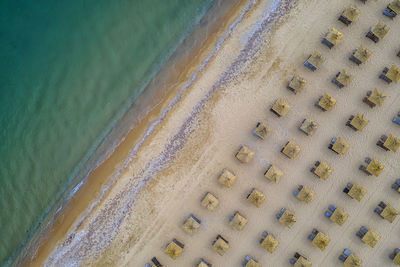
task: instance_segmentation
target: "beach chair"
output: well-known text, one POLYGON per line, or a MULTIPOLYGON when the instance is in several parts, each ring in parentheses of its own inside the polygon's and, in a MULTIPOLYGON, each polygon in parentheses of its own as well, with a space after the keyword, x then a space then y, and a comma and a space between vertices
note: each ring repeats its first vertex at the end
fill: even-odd
POLYGON ((381 238, 379 234, 372 230, 364 226, 361 226, 359 231, 356 234, 362 241, 363 242, 368 245, 372 248, 375 246, 380 239, 381 238))
POLYGON ((398 265, 400 265, 400 250, 399 248, 395 248, 393 253, 389 255, 389 257, 392 261, 398 265))
POLYGON ((305 62, 304 64, 305 66, 313 71, 317 70, 325 61, 325 57, 321 55, 318 51, 314 51, 305 62))
POLYGON ((334 27, 330 29, 330 30, 322 40, 322 43, 331 49, 333 47, 338 45, 343 38, 344 37, 343 33, 342 33, 335 28, 334 27))
POLYGON ((205 260, 206 259, 201 258, 199 264, 198 263, 197 267, 212 267, 212 264, 211 264, 205 260))
POLYGON ((358 49, 354 50, 352 54, 349 58, 352 61, 358 65, 359 65, 366 62, 370 57, 372 54, 372 52, 363 46, 361 44, 360 47, 358 49))
POLYGON ((332 80, 333 83, 335 84, 340 88, 347 87, 349 86, 351 81, 353 80, 354 76, 346 71, 347 70, 342 70, 342 71, 337 73, 336 75, 332 80))
POLYGON ((281 152, 290 159, 295 159, 300 152, 301 150, 299 146, 295 143, 292 141, 290 141, 286 143, 286 145, 282 148, 281 152))
POLYGON ((384 135, 383 134, 376 144, 380 147, 387 151, 389 151, 396 152, 400 146, 400 138, 398 138, 391 134, 388 135, 390 136, 384 135))
POLYGON ((343 253, 339 256, 339 260, 342 261, 344 266, 347 267, 357 267, 361 266, 362 262, 363 261, 359 258, 353 253, 348 249, 344 249, 343 253))
POLYGON ((170 257, 171 259, 175 260, 180 256, 183 251, 184 247, 184 244, 175 239, 172 239, 174 240, 169 243, 164 251, 164 253, 170 257))
POLYGON ((303 120, 301 125, 299 126, 299 130, 306 134, 306 135, 311 136, 314 134, 318 127, 318 123, 310 119, 307 118, 303 120))
POLYGON ((400 126, 400 111, 397 115, 397 117, 395 116, 392 120, 392 122, 400 126))
POLYGON ((310 203, 313 198, 315 194, 311 189, 306 186, 300 185, 293 193, 296 198, 303 202, 307 204, 310 203))
POLYGON ((310 171, 321 179, 326 180, 332 174, 333 170, 333 168, 332 168, 325 162, 316 161, 314 165, 314 167, 312 167, 310 171))
POLYGON ((281 224, 286 227, 291 228, 293 225, 297 220, 297 218, 292 212, 285 208, 282 208, 278 214, 276 214, 276 217, 281 224))
POLYGON ((312 243, 312 244, 318 248, 322 251, 324 251, 327 246, 329 245, 330 239, 329 237, 328 237, 323 233, 314 228, 312 231, 312 232, 308 237, 308 238, 312 243))
POLYGON ((229 219, 230 225, 236 229, 238 231, 242 231, 247 223, 248 221, 245 217, 238 212, 235 212, 229 219))
POLYGON ((376 106, 381 107, 386 97, 386 95, 382 92, 376 88, 372 91, 368 91, 366 97, 364 97, 363 102, 367 104, 370 108, 372 108, 376 106))
POLYGON ((249 195, 248 193, 247 199, 249 202, 257 207, 260 207, 261 205, 265 200, 266 196, 260 191, 254 188, 253 188, 249 195))
POLYGON ((248 255, 247 255, 244 260, 244 261, 242 265, 244 267, 261 267, 262 265, 256 260, 252 257, 248 255))
POLYGON ((336 99, 332 97, 332 96, 327 93, 326 93, 321 97, 320 97, 318 101, 314 105, 324 111, 331 111, 334 107, 336 103, 336 99))
POLYGON ((400 193, 400 179, 397 179, 392 185, 391 187, 397 192, 400 193))
POLYGON ((222 185, 223 185, 227 188, 229 188, 233 185, 237 178, 234 173, 226 168, 224 168, 218 178, 218 182, 222 185))
POLYGON ((339 21, 343 22, 346 26, 350 25, 351 23, 356 21, 359 18, 360 14, 360 10, 358 9, 354 6, 350 4, 342 13, 339 18, 339 21))
POLYGON ((258 122, 255 129, 252 131, 253 135, 263 140, 267 137, 272 130, 272 128, 271 128, 264 123, 262 122, 258 122))
POLYGON ((218 206, 219 202, 219 200, 214 195, 209 192, 207 192, 203 197, 201 200, 201 206, 205 207, 207 210, 212 211, 218 206))
POLYGON ((345 193, 352 198, 360 202, 367 192, 367 190, 363 187, 360 185, 356 183, 348 183, 344 189, 343 192, 345 193))
POLYGON ((196 231, 200 228, 201 222, 201 221, 192 214, 190 214, 186 219, 183 224, 182 227, 183 230, 190 235, 192 235, 193 236, 196 231))
POLYGON ((382 219, 385 219, 391 223, 395 220, 396 217, 399 213, 399 211, 389 204, 385 203, 386 202, 381 201, 375 209, 374 212, 378 214, 382 219))
POLYGON ((333 222, 341 226, 345 223, 349 215, 341 209, 336 207, 333 205, 329 205, 328 210, 323 214, 333 222))
POLYGON ((156 257, 153 257, 151 260, 151 262, 146 264, 145 267, 162 267, 163 265, 158 261, 156 257))
POLYGON ((346 126, 347 126, 356 131, 361 131, 365 128, 369 121, 363 114, 357 113, 355 116, 353 115, 349 118, 346 124, 346 126))
POLYGON ((381 162, 376 159, 372 159, 368 157, 365 158, 365 163, 368 165, 360 165, 359 169, 366 173, 368 175, 373 175, 377 177, 380 175, 384 168, 384 166, 381 162))
POLYGON ((384 15, 390 18, 393 18, 400 14, 400 0, 393 0, 387 7, 383 12, 384 15))
POLYGON ((214 241, 212 243, 212 248, 221 256, 223 256, 227 250, 228 250, 230 246, 229 247, 229 242, 220 235, 218 235, 214 241))
POLYGON ((341 155, 345 155, 347 152, 350 146, 350 145, 346 140, 341 137, 337 137, 339 138, 332 138, 331 141, 330 146, 329 144, 328 148, 336 153, 341 155))
POLYGON ((389 68, 385 67, 381 74, 380 74, 379 78, 385 81, 389 84, 392 82, 393 82, 397 83, 400 79, 400 69, 395 65, 393 65, 389 68))
POLYGON ((294 256, 294 257, 289 260, 290 264, 294 265, 294 267, 311 267, 312 265, 312 263, 304 256, 303 256, 297 252, 296 252, 294 256))
POLYGON ((270 181, 276 183, 278 183, 280 179, 283 174, 283 173, 278 167, 274 165, 270 165, 267 169, 265 173, 264 174, 265 178, 266 178, 270 181))
POLYGON ((306 80, 301 77, 300 76, 295 74, 287 86, 288 89, 292 91, 292 92, 296 94, 302 92, 304 89, 306 84, 306 80))
POLYGON ((371 27, 369 31, 366 36, 367 37, 376 43, 380 40, 383 39, 390 29, 391 28, 381 21, 379 21, 375 26, 371 27))
POLYGON ((279 244, 279 241, 276 240, 274 236, 266 231, 262 234, 262 237, 260 243, 261 247, 262 247, 267 251, 272 254, 275 251, 279 244))
POLYGON ((244 145, 242 145, 237 153, 236 153, 235 157, 242 163, 248 163, 251 161, 255 154, 251 149, 244 145))
POLYGON ((291 107, 289 103, 285 100, 282 98, 280 98, 276 100, 274 104, 271 108, 270 110, 279 117, 281 117, 285 116, 290 109, 291 107))

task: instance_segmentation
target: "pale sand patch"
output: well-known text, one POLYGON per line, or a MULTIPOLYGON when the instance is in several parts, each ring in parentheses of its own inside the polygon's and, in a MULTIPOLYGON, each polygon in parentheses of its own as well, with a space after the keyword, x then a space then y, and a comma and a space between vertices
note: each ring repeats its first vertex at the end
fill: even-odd
MULTIPOLYGON (((261 1, 234 30, 229 39, 189 92, 143 149, 112 191, 95 213, 111 217, 103 222, 110 225, 107 229, 112 232, 113 220, 120 215, 117 210, 126 216, 107 251, 85 262, 99 265, 142 266, 155 255, 164 266, 194 266, 202 256, 215 266, 240 266, 245 256, 249 253, 265 266, 289 266, 289 260, 296 251, 310 259, 314 266, 341 266, 338 257, 347 247, 363 260, 365 266, 391 265, 388 256, 400 243, 396 230, 399 224, 398 218, 391 224, 372 212, 380 201, 384 201, 399 209, 398 194, 389 187, 399 175, 400 153, 385 152, 375 144, 382 134, 400 135, 400 128, 390 121, 400 109, 400 85, 388 85, 377 77, 384 68, 394 63, 400 66, 400 59, 395 57, 400 41, 400 19, 387 19, 381 13, 389 1, 369 1, 364 5, 358 0, 350 1, 362 11, 359 20, 348 27, 336 20, 349 1, 306 0, 299 2, 286 18, 268 34, 264 34, 259 52, 236 73, 229 82, 219 86, 220 80, 235 60, 257 24, 261 21, 269 3, 261 1), (386 166, 379 178, 368 176, 358 169, 366 156, 376 157, 386 166), (380 19, 392 28, 385 38, 376 44, 365 37, 366 31, 380 19), (377 87, 389 95, 382 107, 370 108, 361 101, 367 91, 377 87), (330 203, 342 208, 351 215, 341 228, 323 216, 330 203), (373 249, 361 242, 355 234, 363 224, 381 234, 381 239, 373 249), (351 199, 341 191, 349 181, 363 185, 369 191, 361 202, 351 199), (332 26, 344 33, 343 41, 330 51, 320 40, 332 26), (326 62, 314 74, 302 65, 315 48, 326 57, 326 62), (314 227, 332 239, 323 253, 306 239, 314 227), (372 51, 372 56, 365 64, 358 66, 348 60, 349 54, 361 44, 372 51), (325 161, 335 170, 325 182, 309 172, 316 160, 325 161), (348 118, 359 112, 365 114, 370 122, 362 132, 355 132, 345 125, 348 118), (184 252, 175 262, 163 253, 165 247, 174 237, 185 244, 184 252), (283 227, 274 216, 283 206, 294 212, 298 219, 291 229, 283 227), (340 136, 344 138, 352 145, 345 156, 338 155, 328 149, 330 138, 340 136), (338 100, 332 112, 324 112, 314 107, 314 102, 327 91, 338 100), (264 230, 270 232, 281 243, 272 255, 267 252, 258 243, 264 230), (131 177, 149 177, 149 182, 131 205, 124 206, 130 196, 127 189, 139 182, 131 177), (330 81, 343 67, 355 76, 349 87, 340 89, 330 81), (303 92, 296 95, 285 88, 295 71, 308 81, 303 92), (191 212, 202 221, 200 229, 191 237, 180 226, 191 212), (268 110, 279 97, 285 98, 291 105, 290 111, 281 119, 268 110), (217 182, 218 175, 226 166, 238 176, 235 183, 229 190, 217 182), (300 185, 305 185, 315 192, 313 200, 307 205, 295 198, 292 193, 300 185), (250 134, 258 121, 264 121, 274 130, 263 142, 250 134), (243 143, 257 153, 249 164, 242 164, 233 156, 243 143), (221 201, 213 213, 200 206, 200 199, 209 190, 221 201), (230 249, 220 257, 211 247, 211 243, 219 233, 230 242, 230 249), (263 175, 269 163, 277 165, 284 173, 278 184, 271 183, 263 175), (311 118, 320 125, 312 138, 297 130, 304 118, 311 118), (301 153, 292 161, 279 152, 290 139, 301 147, 301 153), (267 196, 264 202, 258 209, 245 198, 254 186, 267 196), (228 220, 237 210, 249 220, 241 233, 230 225, 228 220), (206 106, 192 119, 187 117, 202 103, 206 106), (216 84, 218 89, 209 99, 205 98, 216 84), (172 160, 174 164, 166 164, 165 158, 172 160)), ((88 220, 82 228, 88 228, 94 222, 88 220)))

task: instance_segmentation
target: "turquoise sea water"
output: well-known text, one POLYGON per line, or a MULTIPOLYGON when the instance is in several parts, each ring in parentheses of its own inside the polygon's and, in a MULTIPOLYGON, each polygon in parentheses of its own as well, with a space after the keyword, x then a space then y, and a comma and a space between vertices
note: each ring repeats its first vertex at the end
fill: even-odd
POLYGON ((8 265, 38 227, 45 216, 75 180, 75 174, 79 172, 95 149, 123 115, 142 91, 148 81, 161 67, 180 43, 190 32, 209 8, 214 0, 113 0, 41 0, 37 1, 9 0, 0 0, 0 264, 8 265))

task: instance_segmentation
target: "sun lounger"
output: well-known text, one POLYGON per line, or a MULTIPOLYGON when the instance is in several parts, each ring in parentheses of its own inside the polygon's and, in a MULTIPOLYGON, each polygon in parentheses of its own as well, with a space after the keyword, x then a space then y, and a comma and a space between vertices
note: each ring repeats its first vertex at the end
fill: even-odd
POLYGON ((366 157, 365 159, 365 163, 368 165, 360 165, 360 167, 359 169, 363 171, 368 175, 373 175, 377 177, 380 175, 384 168, 384 166, 381 162, 376 159, 372 159, 368 157, 366 157))
POLYGON ((223 185, 227 188, 229 188, 233 185, 236 180, 237 177, 236 176, 234 173, 226 168, 224 168, 218 178, 218 182, 222 185, 223 185))
POLYGON ((395 220, 396 217, 399 213, 399 211, 389 204, 384 203, 386 202, 381 201, 378 206, 374 211, 382 218, 385 219, 391 223, 395 220))
POLYGON ((327 246, 329 245, 330 239, 329 237, 328 237, 323 233, 314 228, 312 231, 312 232, 308 237, 308 238, 312 243, 312 244, 318 248, 322 251, 324 251, 327 246))
POLYGON ((299 146, 295 143, 292 141, 290 141, 286 143, 286 145, 282 148, 281 152, 290 159, 295 159, 300 152, 301 150, 299 146))
POLYGON ((333 205, 330 205, 324 215, 328 218, 333 222, 341 226, 345 223, 349 215, 342 210, 343 209, 338 208, 333 205))
POLYGON ((335 105, 336 103, 336 99, 332 97, 332 96, 327 93, 320 97, 319 99, 315 104, 315 106, 319 108, 324 111, 331 111, 335 105))
POLYGON ((378 234, 374 231, 364 226, 361 226, 360 230, 355 234, 366 244, 373 248, 377 243, 380 239, 380 235, 378 234))
POLYGON ((271 108, 270 111, 271 111, 279 117, 281 117, 285 116, 290 109, 291 107, 289 103, 284 99, 282 98, 280 98, 276 100, 274 104, 271 108))
POLYGON ((261 267, 262 265, 256 260, 252 257, 248 255, 245 258, 245 259, 242 265, 244 267, 261 267))
POLYGON ((342 261, 344 266, 347 267, 356 267, 361 266, 362 262, 363 261, 359 258, 353 253, 348 249, 344 249, 343 253, 339 256, 339 260, 342 261))
POLYGON ((394 117, 392 120, 393 123, 400 125, 400 118, 398 117, 394 117))
POLYGON ((296 198, 303 202, 307 204, 310 203, 315 194, 311 189, 306 186, 300 185, 293 193, 296 198))
POLYGON ((335 28, 331 28, 330 30, 322 40, 322 43, 331 49, 333 47, 338 45, 343 38, 344 37, 343 33, 342 33, 335 28))
POLYGON ((400 146, 400 138, 398 138, 391 134, 388 135, 390 136, 382 135, 380 139, 379 141, 378 139, 377 145, 387 151, 389 151, 396 152, 400 146))
POLYGON ((301 77, 298 75, 294 75, 287 86, 288 89, 292 91, 292 92, 296 94, 299 92, 299 93, 303 91, 306 84, 306 80, 301 77))
POLYGON ((350 144, 344 139, 340 137, 336 138, 332 138, 330 145, 329 144, 328 148, 336 153, 341 155, 345 155, 347 152, 350 146, 350 144))
POLYGON ((354 130, 357 131, 361 131, 365 128, 369 121, 363 114, 357 113, 355 116, 353 115, 350 117, 346 124, 346 126, 348 126, 354 130))
POLYGON ((356 183, 348 183, 346 187, 344 188, 343 192, 345 193, 352 198, 360 202, 367 192, 367 190, 363 187, 360 185, 356 183))
POLYGON ((315 167, 312 167, 310 171, 320 178, 324 180, 325 180, 332 174, 333 170, 326 162, 323 162, 317 161, 314 166, 315 167))
POLYGON ((347 87, 351 84, 350 83, 354 77, 353 75, 349 73, 345 70, 341 70, 343 71, 337 73, 336 75, 332 80, 332 82, 338 86, 340 88, 347 87))
POLYGON ((212 248, 221 256, 223 256, 227 250, 228 250, 230 246, 229 247, 229 242, 220 235, 218 235, 214 241, 212 243, 212 248))
POLYGON ((354 6, 350 4, 343 12, 339 18, 339 20, 345 24, 345 25, 349 25, 353 22, 357 20, 360 14, 360 10, 358 9, 354 6))
POLYGON ((363 46, 361 44, 360 47, 358 49, 354 50, 352 54, 349 58, 352 61, 359 65, 366 62, 370 57, 372 53, 370 53, 372 52, 363 46))
POLYGON ((400 193, 400 179, 397 179, 392 185, 391 187, 396 191, 399 193, 400 193))
POLYGON ((263 202, 264 202, 266 197, 265 196, 262 192, 254 188, 253 188, 249 195, 247 196, 247 200, 251 203, 257 207, 260 207, 263 202))
POLYGON ((387 7, 383 12, 384 15, 390 18, 393 18, 400 14, 400 0, 393 0, 387 7))
POLYGON ((318 123, 310 119, 307 118, 303 120, 301 125, 299 126, 299 130, 306 134, 306 135, 311 136, 314 134, 318 127, 318 123))
POLYGON ((381 21, 379 21, 375 26, 371 27, 369 31, 366 36, 367 37, 376 43, 380 40, 383 39, 390 29, 386 24, 381 21))
POLYGON ((156 257, 153 257, 151 260, 151 262, 146 264, 145 267, 162 267, 163 265, 158 261, 156 257))
POLYGON ((245 217, 238 212, 235 212, 234 215, 232 215, 229 219, 231 227, 232 226, 238 231, 242 231, 247 223, 248 221, 245 217))
POLYGON ((267 170, 264 174, 265 178, 266 178, 270 181, 276 183, 278 183, 280 179, 283 174, 283 173, 278 167, 274 165, 270 165, 267 169, 267 170))
POLYGON ((297 220, 297 218, 292 212, 285 208, 282 208, 278 214, 276 214, 276 217, 280 223, 284 226, 289 228, 293 226, 293 225, 297 220))
POLYGON ((182 229, 186 232, 191 235, 195 235, 193 234, 200 228, 201 222, 201 221, 192 214, 190 214, 188 218, 185 221, 182 226, 182 229))
POLYGON ((172 240, 167 246, 164 252, 167 255, 172 259, 175 260, 180 256, 183 251, 184 247, 184 244, 175 239, 172 240))
POLYGON ((267 137, 267 136, 272 130, 271 128, 266 125, 266 124, 262 122, 258 122, 255 129, 252 131, 253 135, 263 140, 267 137))
POLYGON ((312 265, 312 264, 308 259, 297 252, 296 252, 293 258, 290 259, 289 263, 295 266, 293 267, 311 267, 312 265))
POLYGON ((323 63, 325 61, 325 57, 322 56, 318 51, 314 51, 305 62, 304 64, 305 66, 313 71, 317 70, 323 63))
POLYGON ((376 105, 380 107, 381 107, 386 97, 386 95, 382 92, 379 90, 375 88, 374 91, 369 91, 368 90, 367 95, 363 100, 364 104, 365 103, 371 108, 375 107, 376 105))
POLYGON ((272 254, 278 246, 279 245, 279 241, 276 240, 274 236, 273 236, 269 233, 265 231, 263 234, 261 239, 260 242, 261 247, 262 247, 267 251, 272 254))
POLYGON ((198 263, 197 267, 212 267, 212 264, 208 263, 205 259, 201 258, 199 264, 198 263))
POLYGON ((219 200, 214 195, 209 192, 207 192, 203 197, 201 200, 201 206, 202 206, 206 208, 210 211, 212 211, 216 208, 219 203, 219 200))
POLYGON ((399 248, 395 248, 393 253, 389 255, 389 257, 392 261, 398 265, 400 265, 400 250, 399 248))
POLYGON ((380 74, 379 78, 385 81, 390 84, 392 82, 393 82, 397 83, 400 79, 400 69, 395 65, 393 65, 389 68, 385 67, 382 73, 383 74, 380 74))
POLYGON ((251 149, 244 145, 242 145, 239 150, 236 154, 236 158, 242 163, 249 163, 251 161, 255 154, 251 149))

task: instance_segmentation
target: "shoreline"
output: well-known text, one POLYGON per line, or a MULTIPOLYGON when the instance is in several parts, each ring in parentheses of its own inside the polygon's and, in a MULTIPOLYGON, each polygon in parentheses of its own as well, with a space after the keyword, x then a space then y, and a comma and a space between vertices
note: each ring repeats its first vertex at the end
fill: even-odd
POLYGON ((71 195, 71 191, 76 191, 75 187, 69 191, 66 203, 62 202, 62 209, 57 208, 55 217, 42 223, 45 228, 38 231, 25 248, 11 265, 34 266, 42 265, 56 244, 63 240, 71 229, 79 220, 90 207, 101 203, 113 186, 112 176, 116 176, 115 171, 120 172, 124 170, 123 162, 129 155, 131 148, 141 140, 148 129, 149 124, 159 118, 168 104, 178 93, 181 83, 187 81, 193 71, 199 67, 202 60, 216 42, 219 34, 222 30, 218 29, 221 24, 224 31, 227 24, 232 20, 243 5, 244 1, 227 4, 221 0, 216 2, 206 14, 192 33, 184 41, 170 59, 152 81, 123 118, 116 128, 122 125, 132 124, 132 115, 147 107, 145 115, 134 123, 123 138, 110 155, 83 180, 78 183, 78 190, 71 195), (212 18, 212 25, 209 29, 203 25, 204 29, 198 25, 211 24, 207 19, 221 11, 218 18, 212 18), (207 36, 198 43, 198 37, 207 36), (98 200, 97 204, 93 203, 93 199, 98 200), (190 65, 190 70, 184 67, 190 65), (222 11, 217 9, 222 7, 222 11), (184 72, 179 72, 182 68, 184 72), (194 45, 191 49, 187 48, 194 45))

